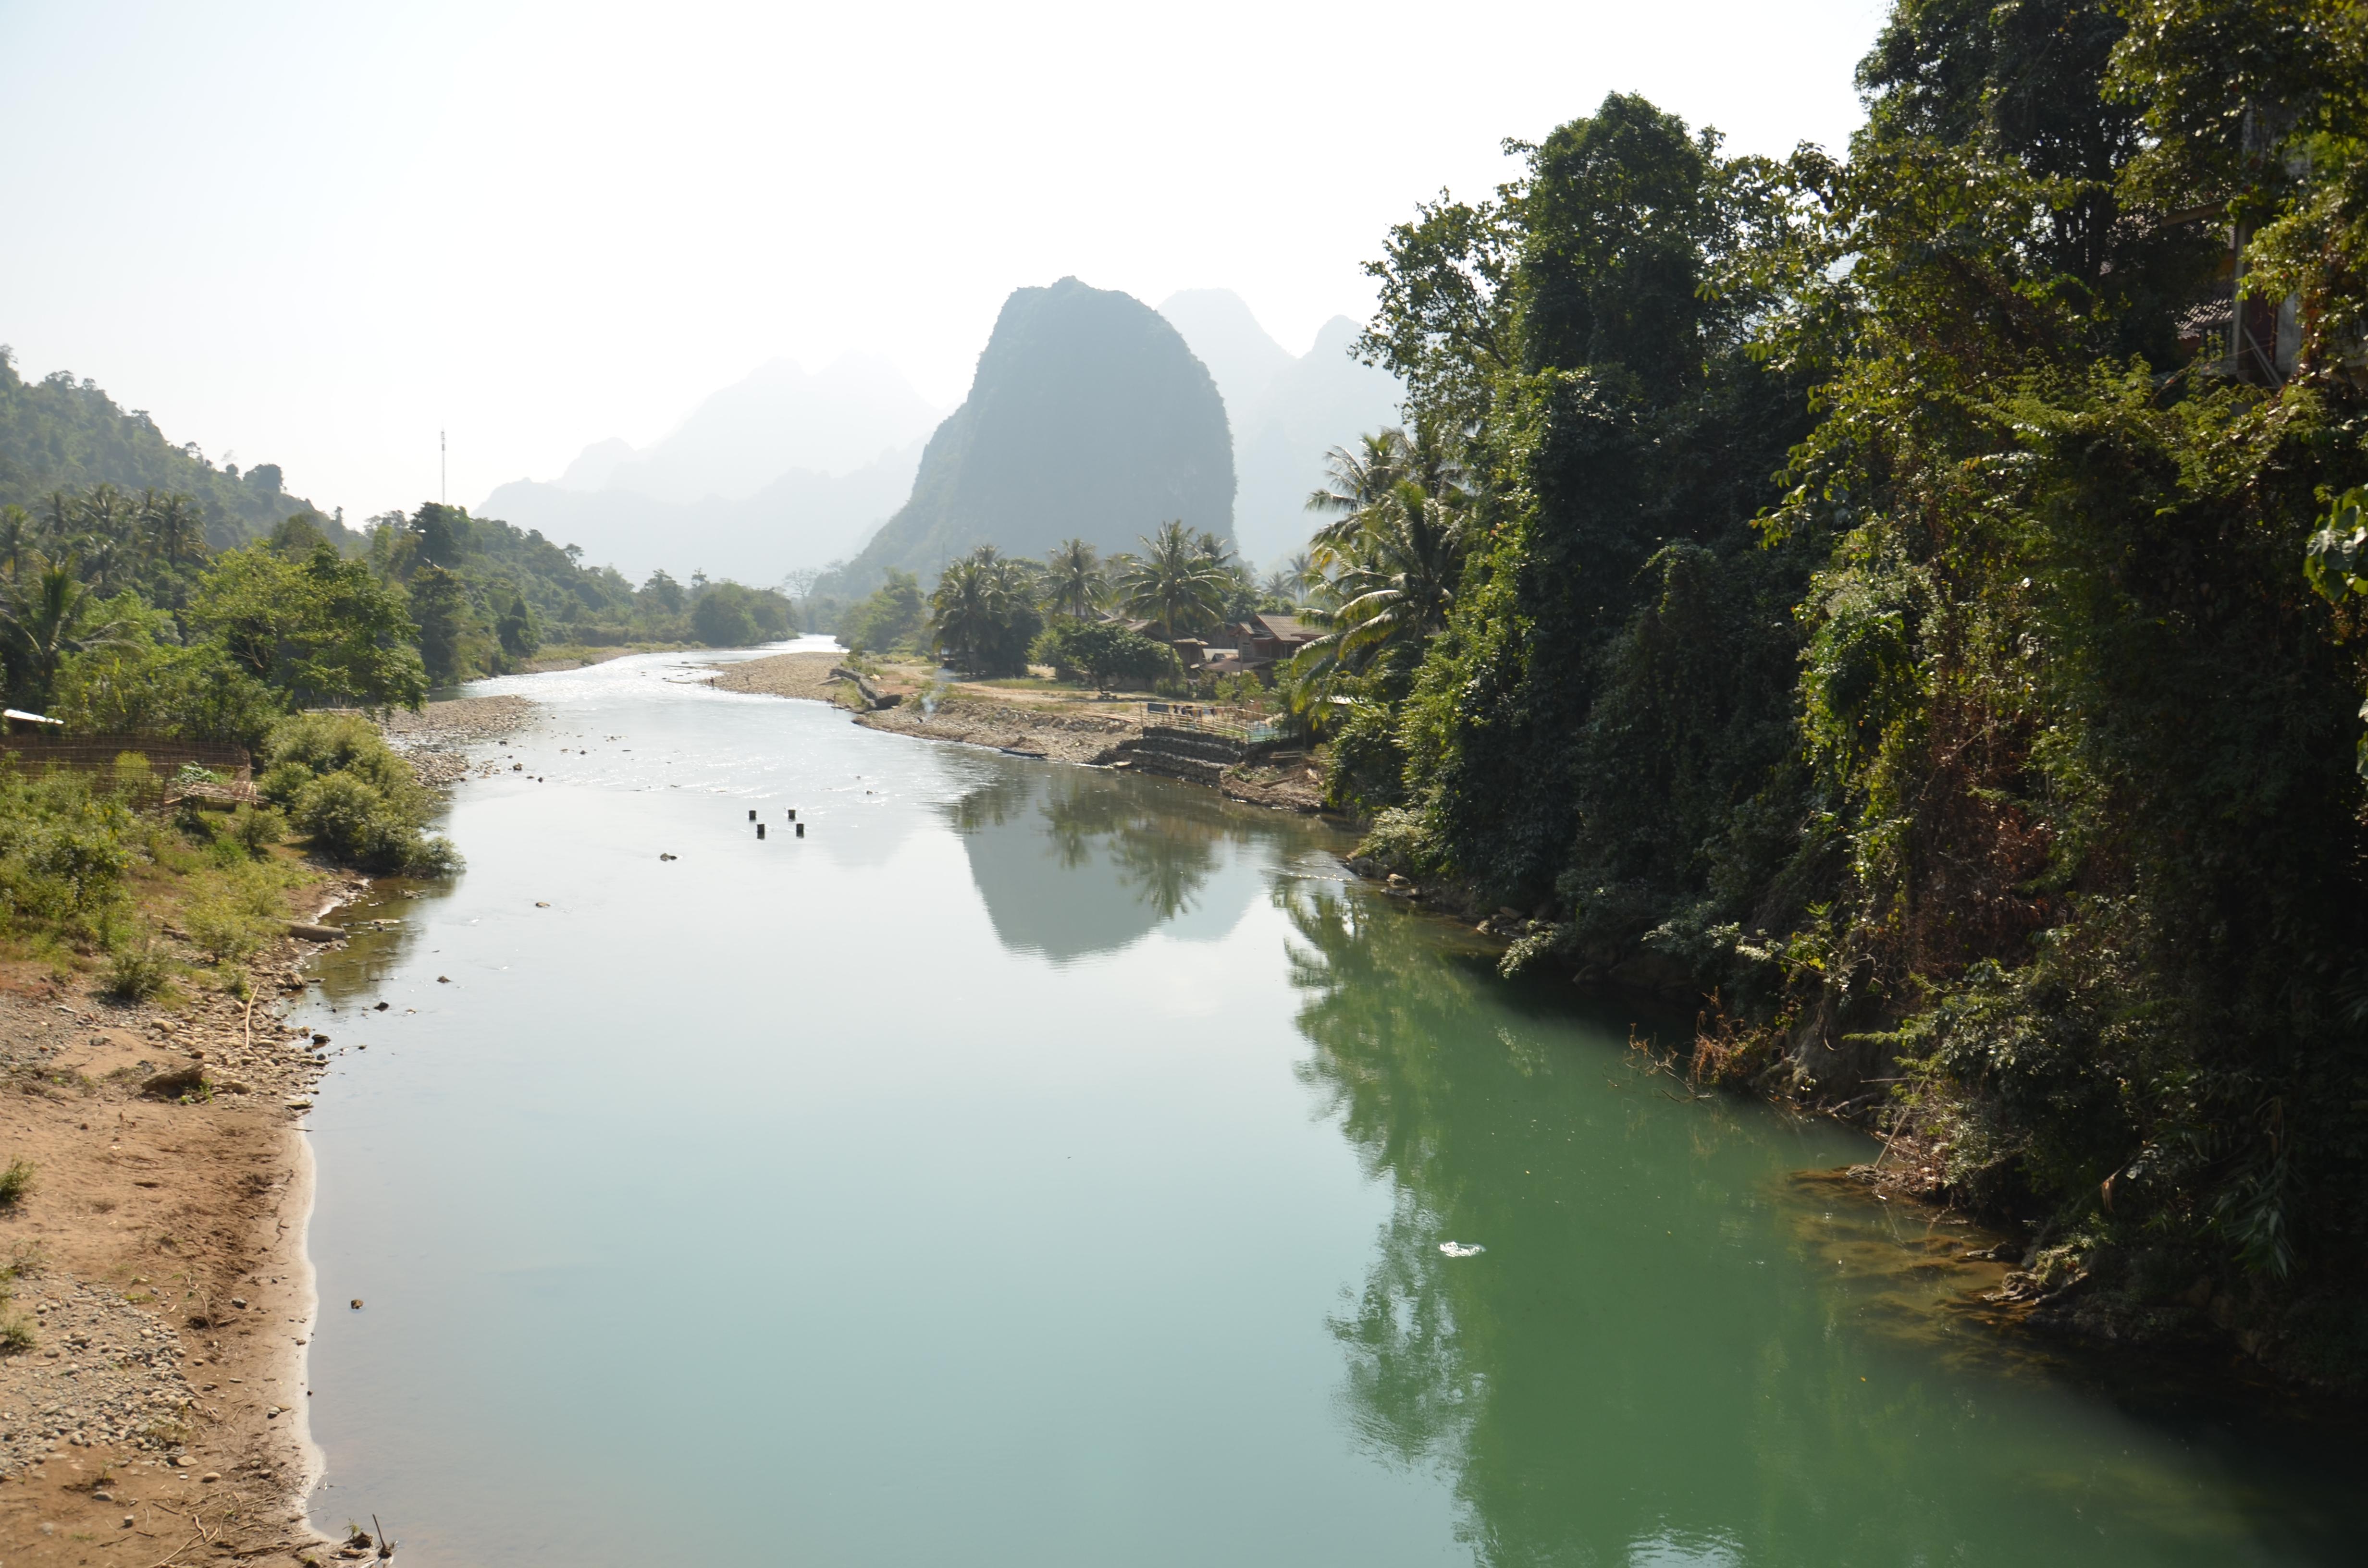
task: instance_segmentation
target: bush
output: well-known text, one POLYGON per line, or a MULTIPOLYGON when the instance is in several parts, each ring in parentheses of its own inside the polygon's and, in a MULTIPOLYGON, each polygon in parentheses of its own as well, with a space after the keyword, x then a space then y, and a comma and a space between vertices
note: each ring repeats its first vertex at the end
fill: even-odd
POLYGON ((218 963, 244 960, 278 937, 286 919, 284 894, 290 880, 280 868, 268 862, 245 861, 227 869, 199 872, 182 912, 182 926, 193 942, 218 963))
POLYGON ((129 1003, 147 1002, 163 993, 171 981, 174 967, 168 954, 155 942, 153 934, 143 930, 137 938, 119 938, 103 976, 102 988, 106 995, 129 1003))
POLYGON ((106 916, 121 900, 123 875, 131 860, 123 837, 131 822, 130 811, 111 794, 94 790, 86 777, 60 771, 30 777, 12 767, 0 766, 0 929, 22 927, 78 937, 95 937, 106 916))
POLYGON ((433 877, 451 874, 460 868, 460 857, 446 839, 427 837, 422 833, 435 808, 435 800, 368 722, 349 714, 309 713, 294 716, 275 729, 266 750, 270 764, 257 785, 264 796, 287 811, 289 822, 324 856, 361 869, 433 877))
POLYGON ((1183 678, 1182 665, 1173 648, 1114 622, 1064 620, 1049 627, 1037 637, 1030 651, 1030 658, 1064 671, 1082 673, 1102 691, 1122 683, 1154 687, 1183 678))
POLYGON ((13 1210, 26 1195, 34 1189, 35 1166, 29 1162, 20 1157, 12 1160, 4 1170, 0 1170, 0 1210, 13 1210))

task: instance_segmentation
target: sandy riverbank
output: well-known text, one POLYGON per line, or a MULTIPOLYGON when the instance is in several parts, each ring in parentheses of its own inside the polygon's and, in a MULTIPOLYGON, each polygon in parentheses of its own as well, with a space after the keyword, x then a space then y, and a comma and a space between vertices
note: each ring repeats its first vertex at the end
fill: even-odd
MULTIPOLYGON (((186 993, 181 1006, 120 1006, 21 963, 0 975, 0 1087, 11 1156, 34 1167, 32 1190, 0 1219, 0 1244, 15 1275, 0 1324, 22 1324, 31 1343, 0 1359, 0 1560, 13 1565, 89 1562, 89 1554, 135 1542, 147 1562, 220 1540, 246 1562, 294 1564, 331 1546, 304 1525, 303 1504, 320 1464, 308 1437, 303 1348, 317 1309, 302 1235, 311 1203, 311 1160, 299 1127, 309 1092, 323 1069, 308 1037, 292 1037, 281 1027, 276 1005, 301 993, 310 946, 290 940, 256 960, 252 1012, 225 993, 186 993)), ((316 903, 290 913, 317 915, 317 894, 348 899, 364 884, 346 879, 313 891, 316 903)))
MULTIPOLYGON (((958 684, 927 710, 908 701, 856 715, 855 722, 867 727, 933 740, 985 746, 1060 762, 1094 766, 1125 765, 1129 747, 1144 739, 1144 724, 1138 714, 1057 693, 1011 694, 991 687, 958 684)), ((722 666, 712 679, 716 688, 839 703, 849 687, 829 674, 847 655, 829 653, 799 653, 722 666)), ((1303 753, 1247 761, 1227 769, 1215 786, 1229 798, 1277 809, 1313 813, 1322 808, 1321 783, 1303 753)), ((910 683, 889 678, 878 684, 892 691, 909 691, 910 683)))

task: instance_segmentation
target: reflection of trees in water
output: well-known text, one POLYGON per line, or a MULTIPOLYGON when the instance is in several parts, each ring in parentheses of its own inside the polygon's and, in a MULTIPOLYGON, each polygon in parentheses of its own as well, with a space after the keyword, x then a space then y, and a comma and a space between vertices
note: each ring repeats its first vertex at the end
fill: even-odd
POLYGON ((2032 1478, 2079 1473, 2078 1435, 2019 1422, 2011 1442, 1952 1384, 1868 1388, 1866 1354, 1834 1290, 1763 1210, 1793 1154, 1768 1120, 1713 1106, 1668 1104, 1622 1069, 1614 1028, 1592 1043, 1568 1007, 1442 953, 1438 925, 1360 895, 1310 892, 1304 882, 1276 892, 1295 930, 1292 972, 1309 1053, 1299 1071, 1395 1199, 1361 1289, 1328 1324, 1345 1359, 1346 1410, 1368 1451, 1395 1465, 1438 1470, 1458 1498, 1462 1536, 1486 1565, 1938 1561, 1960 1545, 1980 1561, 2013 1551, 2017 1510, 2000 1505, 2032 1478), (1486 1244, 1482 1257, 1449 1260, 1437 1248, 1443 1239, 1486 1244))
POLYGON ((1119 786, 1094 776, 1068 773, 1049 778, 1042 809, 1047 835, 1063 867, 1074 869, 1086 865, 1097 846, 1106 853, 1124 883, 1164 921, 1191 909, 1192 897, 1216 869, 1222 846, 1247 836, 1221 812, 1198 812, 1138 785, 1119 786))
POLYGON ((1088 872, 1104 860, 1117 872, 1118 881, 1162 921, 1191 911, 1195 895, 1218 868, 1222 847, 1248 839, 1247 826, 1217 806, 1135 780, 1080 772, 1017 769, 985 781, 948 805, 947 819, 956 832, 967 835, 1015 825, 1032 804, 1036 808, 1055 862, 1064 870, 1088 872))
POLYGON ((1461 1461, 1483 1382, 1467 1352, 1464 1312, 1437 1243, 1452 1233, 1455 1148, 1451 1126, 1436 1114, 1439 1096, 1452 1089, 1437 1080, 1447 1059, 1439 1043, 1473 1002, 1474 979, 1441 962, 1428 936, 1396 912, 1326 891, 1307 894, 1285 883, 1276 893, 1304 944, 1291 954, 1291 979, 1304 997, 1296 1023, 1315 1050, 1298 1075, 1324 1095, 1371 1175, 1393 1179, 1394 1210, 1360 1295, 1328 1325, 1347 1355, 1350 1411, 1358 1434, 1379 1452, 1401 1462, 1461 1461))

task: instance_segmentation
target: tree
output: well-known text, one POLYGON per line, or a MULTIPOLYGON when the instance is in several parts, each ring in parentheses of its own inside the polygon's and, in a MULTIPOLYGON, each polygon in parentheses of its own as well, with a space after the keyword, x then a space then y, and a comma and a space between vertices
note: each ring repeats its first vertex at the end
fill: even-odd
POLYGON ((506 655, 514 660, 530 657, 540 646, 541 635, 530 608, 520 594, 513 590, 509 597, 509 603, 495 621, 495 633, 506 655))
POLYGON ((325 542, 302 562, 285 562, 257 546, 222 553, 200 580, 190 611, 191 625, 216 641, 241 667, 301 706, 418 707, 425 695, 427 678, 416 644, 420 630, 408 614, 402 590, 381 583, 365 562, 343 562, 325 542))
POLYGON ((1037 661, 1085 674, 1099 691, 1107 692, 1123 681, 1148 687, 1164 679, 1179 678, 1184 671, 1174 649, 1114 621, 1061 621, 1041 634, 1030 653, 1037 661))
POLYGON ((928 635, 943 658, 954 666, 980 676, 1025 674, 1028 650, 1042 627, 1030 575, 1021 562, 1003 558, 990 546, 983 546, 971 556, 948 565, 931 597, 928 635))
POLYGON ((879 652, 897 647, 921 630, 928 611, 915 574, 891 568, 882 587, 848 612, 839 628, 840 640, 851 650, 859 652, 879 652))
POLYGON ((1043 606, 1046 610, 1082 620, 1091 616, 1101 601, 1107 585, 1095 547, 1078 538, 1063 541, 1049 553, 1043 606))
POLYGON ((465 678, 472 666, 472 645, 480 635, 467 588, 460 574, 433 562, 417 569, 409 585, 409 612, 416 626, 419 654, 430 687, 450 687, 465 678))
POLYGON ((1166 640, 1217 627, 1238 584, 1221 553, 1213 556, 1179 520, 1162 524, 1156 535, 1142 539, 1146 553, 1128 564, 1117 584, 1118 596, 1126 612, 1150 621, 1166 640))
POLYGON ((9 695, 38 709, 47 703, 63 665, 74 653, 113 643, 123 631, 120 620, 101 619, 101 602, 97 593, 78 578, 72 559, 42 563, 29 573, 20 569, 0 600, 0 654, 5 654, 9 695))
POLYGON ((700 641, 710 646, 745 646, 788 637, 793 629, 788 603, 779 594, 726 581, 709 584, 698 594, 691 611, 692 627, 700 641))

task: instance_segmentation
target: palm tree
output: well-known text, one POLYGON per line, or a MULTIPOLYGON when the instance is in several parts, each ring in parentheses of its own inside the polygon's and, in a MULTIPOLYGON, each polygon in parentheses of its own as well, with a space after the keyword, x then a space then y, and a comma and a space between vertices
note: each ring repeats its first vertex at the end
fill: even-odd
POLYGON ((1094 546, 1075 537, 1062 542, 1049 552, 1044 604, 1046 608, 1081 619, 1089 617, 1102 597, 1106 585, 1101 564, 1094 546))
POLYGON ((1404 428, 1393 427, 1360 437, 1357 451, 1334 447, 1326 457, 1327 486, 1312 493, 1305 503, 1307 510, 1330 514, 1333 518, 1317 530, 1311 546, 1314 565, 1320 569, 1341 565, 1374 508, 1390 506, 1398 484, 1412 480, 1425 494, 1452 501, 1467 492, 1467 473, 1430 427, 1419 426, 1411 437, 1404 428))
POLYGON ((10 505, 0 508, 0 563, 11 576, 17 574, 26 559, 35 551, 40 529, 23 506, 10 505))
POLYGON ((98 601, 97 593, 78 577, 73 559, 40 563, 30 574, 21 571, 0 602, 0 641, 5 641, 6 661, 23 697, 38 705, 46 704, 62 665, 69 654, 121 642, 121 622, 88 623, 98 601))
POLYGON ((1027 643, 1039 624, 1029 563, 1001 557, 993 545, 984 545, 968 556, 947 566, 931 596, 929 634, 941 655, 957 667, 974 674, 999 674, 1015 665, 1024 668, 1027 643))
POLYGON ((1467 551, 1468 532, 1463 515, 1445 499, 1426 494, 1417 481, 1399 480, 1388 495, 1361 513, 1362 528, 1346 547, 1343 569, 1326 587, 1326 607, 1313 612, 1326 632, 1292 655, 1288 676, 1302 706, 1327 691, 1334 677, 1363 669, 1379 654, 1393 647, 1416 647, 1445 628, 1467 551))
POLYGON ((1235 574, 1221 554, 1213 558, 1201 549, 1206 534, 1197 538, 1178 520, 1162 524, 1156 536, 1142 539, 1147 552, 1131 564, 1117 583, 1121 602, 1128 613, 1151 621, 1164 640, 1217 626, 1235 585, 1235 574))
POLYGON ((151 558, 172 569, 201 561, 207 551, 202 516, 192 499, 185 494, 175 494, 160 496, 153 489, 142 495, 140 511, 145 548, 151 558))

